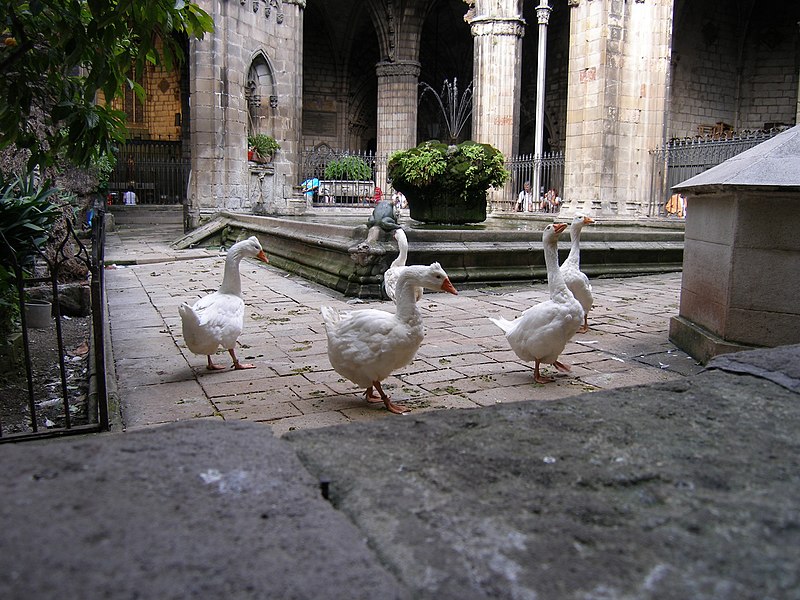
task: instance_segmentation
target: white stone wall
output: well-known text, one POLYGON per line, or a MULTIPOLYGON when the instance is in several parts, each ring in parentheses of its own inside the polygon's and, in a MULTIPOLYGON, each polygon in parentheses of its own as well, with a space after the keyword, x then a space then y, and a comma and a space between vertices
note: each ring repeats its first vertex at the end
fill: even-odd
POLYGON ((274 159, 273 193, 287 198, 294 183, 299 144, 300 100, 302 89, 302 10, 305 0, 283 0, 279 9, 264 0, 249 0, 234 2, 201 0, 198 4, 214 18, 215 31, 201 40, 192 40, 190 51, 192 174, 189 189, 189 220, 192 227, 219 210, 251 211, 252 179, 247 159, 248 107, 245 95, 245 86, 249 69, 254 57, 262 53, 270 68, 278 103, 276 108, 269 107, 269 95, 263 91, 258 127, 261 132, 274 135, 282 147, 274 159))

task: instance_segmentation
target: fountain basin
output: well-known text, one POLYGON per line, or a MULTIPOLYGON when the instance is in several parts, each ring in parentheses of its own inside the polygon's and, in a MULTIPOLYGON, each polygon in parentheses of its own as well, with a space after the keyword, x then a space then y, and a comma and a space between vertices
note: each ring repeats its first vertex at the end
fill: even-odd
MULTIPOLYGON (((366 221, 372 210, 362 209, 358 214, 324 213, 294 217, 271 217, 222 212, 209 222, 173 243, 176 248, 231 243, 243 235, 257 235, 270 259, 270 264, 340 292, 348 297, 381 298, 383 274, 397 254, 396 243, 389 233, 381 231, 376 242, 365 244, 367 233, 366 221)), ((401 217, 409 242, 408 264, 428 264, 439 261, 457 288, 502 285, 517 285, 547 280, 541 238, 542 229, 557 216, 521 217, 490 216, 485 223, 473 226, 427 226, 401 217)), ((581 238, 581 268, 589 277, 624 276, 681 271, 683 258, 683 223, 655 222, 648 224, 617 220, 584 228, 581 238)), ((564 232, 559 245, 559 256, 562 261, 569 252, 569 234, 564 232)))

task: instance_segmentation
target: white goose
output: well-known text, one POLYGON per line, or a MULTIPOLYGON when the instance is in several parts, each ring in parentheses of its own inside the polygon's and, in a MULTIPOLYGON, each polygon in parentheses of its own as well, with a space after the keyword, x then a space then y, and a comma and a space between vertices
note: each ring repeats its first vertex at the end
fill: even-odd
POLYGON ((437 262, 427 266, 416 265, 404 267, 398 277, 396 289, 396 314, 377 309, 369 309, 340 313, 330 306, 321 306, 321 312, 326 328, 329 360, 335 371, 355 384, 365 388, 365 397, 368 402, 383 401, 387 409, 394 413, 405 413, 408 409, 392 403, 381 387, 381 382, 393 372, 409 364, 413 359, 424 337, 424 329, 421 315, 415 301, 415 286, 457 294, 446 273, 437 262), (379 398, 372 393, 375 388, 378 392, 379 398))
POLYGON ((584 311, 583 323, 577 333, 584 333, 589 330, 588 321, 588 313, 592 307, 593 303, 592 288, 587 277, 580 269, 580 237, 583 226, 595 222, 591 218, 578 213, 574 218, 570 226, 571 248, 568 256, 561 265, 560 270, 567 286, 581 305, 584 311))
POLYGON ((238 369, 256 368, 253 364, 240 363, 235 354, 234 347, 243 329, 244 317, 244 302, 242 298, 239 264, 244 257, 254 257, 266 263, 269 262, 258 240, 254 235, 247 239, 234 244, 227 253, 222 284, 218 290, 199 299, 193 306, 183 303, 179 308, 182 324, 183 336, 189 350, 194 353, 207 355, 209 370, 222 369, 226 368, 214 364, 211 357, 220 346, 228 351, 233 360, 233 368, 238 369))
MULTIPOLYGON (((398 255, 384 274, 384 289, 386 293, 391 300, 396 301, 396 292, 397 280, 402 269, 406 265, 408 250, 408 243, 406 234, 402 228, 394 230, 394 236, 397 242, 399 251, 398 255)), ((418 301, 423 297, 423 288, 417 287, 415 290, 415 300, 418 301)))
POLYGON ((534 380, 543 384, 554 380, 540 375, 540 363, 551 364, 561 371, 568 372, 571 368, 558 360, 559 355, 580 326, 583 318, 583 310, 581 306, 566 286, 558 266, 557 245, 559 234, 566 229, 567 224, 560 223, 547 225, 543 234, 544 255, 546 264, 550 299, 528 308, 515 321, 509 321, 501 317, 489 319, 503 330, 512 349, 521 360, 528 361, 535 361, 534 380))

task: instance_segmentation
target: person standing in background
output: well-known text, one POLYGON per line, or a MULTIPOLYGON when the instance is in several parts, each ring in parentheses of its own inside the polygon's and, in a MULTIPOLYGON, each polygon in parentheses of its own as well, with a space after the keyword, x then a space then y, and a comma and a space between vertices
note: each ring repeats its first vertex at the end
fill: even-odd
POLYGON ((533 199, 531 189, 531 182, 525 181, 523 187, 519 194, 516 205, 516 212, 533 211, 533 199))
POLYGON ((136 195, 133 191, 131 187, 129 186, 123 195, 123 204, 131 206, 136 205, 136 195))

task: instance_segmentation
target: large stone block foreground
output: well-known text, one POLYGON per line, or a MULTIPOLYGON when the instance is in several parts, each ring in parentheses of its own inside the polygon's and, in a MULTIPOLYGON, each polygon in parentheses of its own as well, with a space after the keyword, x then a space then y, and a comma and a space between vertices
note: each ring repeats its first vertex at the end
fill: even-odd
POLYGON ((738 598, 800 598, 800 397, 800 345, 717 357, 703 373, 667 383, 598 392, 555 401, 530 401, 471 410, 438 411, 316 430, 296 431, 276 440, 267 426, 197 420, 124 434, 1 447, 2 497, 0 504, 0 598, 484 598, 738 598), (321 497, 319 480, 329 482, 330 503, 321 497))

